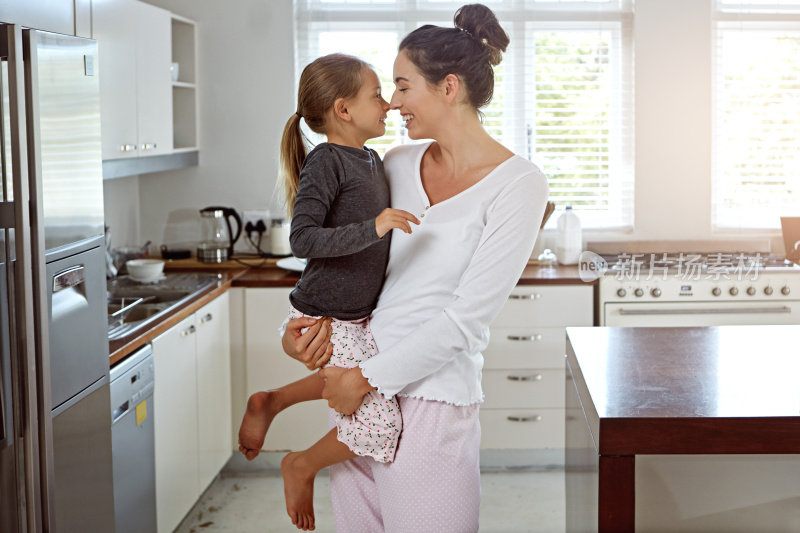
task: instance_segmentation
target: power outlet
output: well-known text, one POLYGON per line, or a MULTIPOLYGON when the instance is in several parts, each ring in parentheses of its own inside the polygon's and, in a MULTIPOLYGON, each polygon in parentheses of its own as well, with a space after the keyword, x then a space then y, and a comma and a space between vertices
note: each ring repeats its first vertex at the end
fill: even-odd
MULTIPOLYGON (((253 210, 244 210, 242 218, 243 227, 241 236, 237 244, 237 249, 243 252, 250 253, 257 253, 258 251, 253 245, 247 237, 248 222, 253 228, 260 227, 266 228, 262 233, 260 247, 262 251, 269 251, 268 231, 270 220, 270 214, 268 210, 264 209, 255 209, 253 210)), ((258 243, 258 233, 254 231, 250 234, 254 242, 258 243)))

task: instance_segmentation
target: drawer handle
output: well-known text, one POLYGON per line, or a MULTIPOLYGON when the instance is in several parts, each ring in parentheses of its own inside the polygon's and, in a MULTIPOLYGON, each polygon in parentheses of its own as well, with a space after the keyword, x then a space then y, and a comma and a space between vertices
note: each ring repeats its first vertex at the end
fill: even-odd
POLYGON ((508 298, 514 300, 536 300, 541 298, 541 293, 531 293, 529 294, 510 294, 508 298))
POLYGON ((542 340, 542 334, 534 334, 532 335, 507 335, 507 339, 511 341, 525 341, 536 342, 542 340))
POLYGON ((135 151, 136 149, 136 145, 129 144, 125 144, 120 146, 120 151, 124 152, 135 151))
POLYGON ((511 375, 507 376, 507 379, 511 381, 541 381, 543 378, 542 374, 536 374, 534 375, 521 376, 511 375))
POLYGON ((192 325, 187 328, 187 329, 182 331, 181 334, 182 337, 185 337, 196 332, 196 326, 192 325))
POLYGON ((142 150, 145 151, 154 149, 158 146, 157 145, 156 143, 146 143, 142 144, 142 150))
POLYGON ((537 422, 542 420, 542 417, 539 415, 533 415, 531 416, 508 416, 507 419, 508 421, 517 422, 537 422))
POLYGON ((210 313, 205 314, 200 320, 201 324, 202 323, 210 322, 213 318, 213 315, 210 313))

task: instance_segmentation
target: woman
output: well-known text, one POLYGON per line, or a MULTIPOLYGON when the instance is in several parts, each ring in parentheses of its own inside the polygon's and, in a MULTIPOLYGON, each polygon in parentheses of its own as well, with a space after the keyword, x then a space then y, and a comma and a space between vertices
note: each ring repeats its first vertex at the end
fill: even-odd
MULTIPOLYGON (((323 394, 333 409, 344 414, 352 413, 370 390, 398 398, 404 427, 393 463, 383 464, 362 457, 331 467, 331 488, 338 532, 477 531, 480 499, 478 407, 483 398, 480 382, 483 362, 481 352, 489 342, 489 326, 519 278, 531 252, 547 200, 547 180, 534 164, 516 155, 491 138, 482 127, 480 109, 492 100, 495 67, 510 41, 490 9, 478 4, 463 6, 454 17, 455 29, 426 25, 410 33, 400 44, 393 74, 396 89, 390 105, 402 114, 410 138, 435 141, 393 148, 383 160, 390 185, 392 207, 414 213, 422 222, 410 235, 394 231, 384 285, 370 324, 380 353, 353 369, 327 368, 319 372, 326 382, 323 394)), ((329 354, 324 321, 301 336, 300 329, 315 323, 307 318, 289 322, 283 342, 286 352, 311 367, 321 366, 329 354)))

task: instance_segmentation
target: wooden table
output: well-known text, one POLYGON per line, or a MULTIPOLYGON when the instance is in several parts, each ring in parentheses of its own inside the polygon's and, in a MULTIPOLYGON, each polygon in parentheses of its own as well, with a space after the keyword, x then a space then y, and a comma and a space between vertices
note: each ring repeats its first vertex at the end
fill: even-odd
POLYGON ((567 368, 568 372, 567 401, 566 469, 567 473, 567 531, 635 531, 635 456, 643 454, 800 454, 800 326, 725 326, 706 328, 567 328, 567 368), (596 472, 593 480, 570 484, 570 472, 596 472))

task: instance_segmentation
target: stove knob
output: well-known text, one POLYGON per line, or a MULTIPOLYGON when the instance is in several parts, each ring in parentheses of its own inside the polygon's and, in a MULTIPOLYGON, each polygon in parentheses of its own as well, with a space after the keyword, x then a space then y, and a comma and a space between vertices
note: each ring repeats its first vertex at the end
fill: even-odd
POLYGON ((738 293, 739 292, 737 287, 731 287, 729 291, 730 295, 732 296, 736 296, 738 293))
POLYGON ((714 287, 712 290, 712 294, 715 296, 720 296, 721 292, 721 289, 718 287, 714 287))
POLYGON ((640 297, 643 296, 644 292, 643 289, 639 288, 638 288, 636 289, 635 289, 634 293, 636 297, 640 297))
POLYGON ((788 296, 790 293, 790 289, 788 286, 784 286, 783 288, 782 286, 781 292, 783 295, 788 296))
POLYGON ((621 297, 625 297, 627 293, 625 289, 623 288, 619 288, 616 293, 618 297, 623 298, 621 297))
POLYGON ((751 286, 746 289, 746 293, 751 296, 755 295, 756 293, 756 289, 753 287, 751 286))
POLYGON ((662 292, 661 289, 657 288, 653 288, 651 291, 651 295, 656 298, 661 296, 662 292))
POLYGON ((773 294, 773 290, 771 286, 766 286, 764 289, 764 294, 768 296, 773 294))

